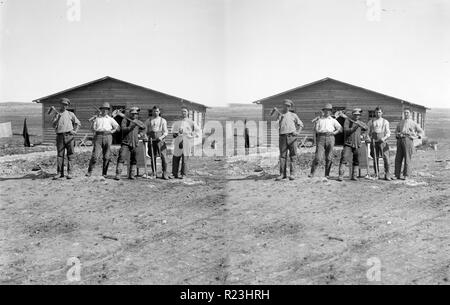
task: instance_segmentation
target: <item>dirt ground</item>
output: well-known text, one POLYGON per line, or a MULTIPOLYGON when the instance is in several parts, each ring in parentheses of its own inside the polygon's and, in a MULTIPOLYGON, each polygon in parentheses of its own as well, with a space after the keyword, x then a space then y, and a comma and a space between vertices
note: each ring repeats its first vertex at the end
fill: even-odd
POLYGON ((262 175, 230 179, 227 185, 227 205, 229 209, 227 220, 229 246, 227 283, 264 284, 448 284, 450 272, 450 190, 449 186, 450 168, 448 163, 435 163, 433 151, 419 151, 415 157, 416 174, 410 182, 398 181, 392 182, 361 179, 360 182, 328 180, 321 178, 307 179, 307 169, 303 170, 296 181, 276 183, 271 175, 262 175), (381 282, 368 280, 369 262, 374 259, 381 264, 381 282))
MULTIPOLYGON (((411 182, 362 179, 358 182, 323 180, 323 167, 318 178, 306 178, 312 156, 311 151, 304 151, 298 159, 297 181, 277 182, 273 180, 277 172, 277 154, 227 158, 193 158, 190 166, 192 175, 188 180, 167 181, 140 178, 136 181, 105 179, 100 177, 100 167, 91 178, 84 177, 91 148, 77 151, 75 179, 71 180, 51 181, 51 174, 55 172, 55 151, 0 157, 0 284, 448 284, 450 272, 450 162, 450 139, 439 139, 439 152, 428 149, 418 150, 414 157, 414 175, 411 182), (66 276, 75 257, 81 262, 80 281, 70 282, 66 276), (380 282, 371 271, 375 263, 380 269, 380 282)), ((336 176, 337 167, 333 166, 332 176, 336 176)), ((110 169, 111 179, 115 166, 110 169)))
MULTIPOLYGON (((302 156, 297 180, 292 182, 275 182, 276 154, 256 157, 236 157, 225 160, 209 158, 194 158, 191 167, 193 175, 186 181, 166 181, 140 178, 136 181, 103 179, 98 168, 95 177, 87 178, 83 176, 85 168, 76 168, 76 179, 53 182, 48 173, 54 171, 54 156, 48 156, 49 152, 0 159, 2 174, 1 182, 0 267, 0 281, 4 284, 67 284, 68 259, 76 257, 81 261, 81 284, 358 284, 377 284, 367 279, 368 259, 378 259, 381 265, 381 284, 447 284, 450 271, 450 209, 449 166, 447 162, 435 162, 434 150, 417 151, 414 161, 416 170, 414 180, 408 183, 402 181, 390 182, 363 179, 359 182, 313 179, 306 179, 308 154, 302 156), (31 171, 39 163, 41 171, 31 171), (22 175, 11 175, 11 168, 22 175)), ((77 153, 77 164, 87 164, 89 150, 77 153)))

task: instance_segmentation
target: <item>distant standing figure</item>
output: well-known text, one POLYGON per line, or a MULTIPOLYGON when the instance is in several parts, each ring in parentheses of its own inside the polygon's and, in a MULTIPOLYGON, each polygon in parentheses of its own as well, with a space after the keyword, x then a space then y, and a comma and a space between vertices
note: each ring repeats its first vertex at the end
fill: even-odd
POLYGON ((91 128, 94 132, 94 145, 88 169, 86 176, 89 177, 91 176, 98 158, 103 154, 102 176, 106 178, 109 165, 111 160, 111 156, 112 134, 116 132, 120 129, 119 125, 115 119, 109 116, 110 104, 106 101, 100 108, 100 114, 93 120, 91 128))
POLYGON ((275 107, 272 113, 276 113, 279 124, 279 135, 280 167, 280 176, 275 179, 277 182, 287 178, 287 156, 289 151, 290 166, 289 180, 295 180, 295 162, 297 138, 301 131, 304 125, 297 115, 291 110, 294 104, 291 100, 287 99, 283 101, 283 107, 280 113, 275 107))
POLYGON ((125 160, 128 160, 130 165, 129 167, 128 176, 129 179, 134 180, 136 173, 136 167, 137 161, 136 157, 137 149, 139 142, 139 134, 145 132, 145 127, 143 123, 138 120, 139 112, 139 108, 133 106, 130 110, 130 121, 124 118, 121 123, 122 139, 121 147, 120 147, 116 170, 115 180, 120 180, 121 173, 124 165, 125 160))
POLYGON ((244 138, 245 154, 248 155, 249 153, 250 143, 249 132, 249 128, 247 126, 247 119, 245 119, 244 124, 244 138))
POLYGON ((55 129, 56 135, 57 159, 57 175, 52 179, 56 180, 64 177, 64 155, 67 150, 67 172, 66 179, 72 179, 72 169, 71 164, 74 154, 74 146, 75 136, 81 125, 80 122, 74 113, 67 110, 67 109, 70 104, 70 100, 67 98, 62 98, 60 102, 60 108, 58 113, 56 113, 52 119, 52 125, 55 129))
POLYGON ((315 176, 315 172, 318 165, 325 157, 326 164, 325 165, 325 177, 329 178, 330 173, 332 164, 332 155, 335 142, 335 136, 340 133, 341 133, 343 129, 339 122, 331 116, 332 112, 332 105, 327 103, 322 110, 323 116, 315 120, 315 131, 317 135, 316 143, 316 148, 315 157, 312 164, 311 171, 309 177, 311 178, 315 176))
POLYGON ((152 116, 146 120, 145 124, 147 137, 149 138, 148 147, 148 152, 151 158, 152 167, 157 173, 156 166, 156 158, 159 157, 161 158, 162 168, 162 178, 167 181, 169 178, 167 174, 167 149, 166 145, 165 140, 168 134, 167 121, 160 116, 160 110, 158 106, 154 106, 152 109, 152 116))
POLYGON ((188 116, 189 111, 186 107, 182 107, 181 112, 182 120, 177 121, 173 124, 172 131, 174 139, 174 147, 172 165, 172 172, 173 178, 183 179, 187 175, 188 169, 188 163, 189 157, 191 153, 191 149, 193 144, 194 137, 197 136, 200 130, 199 126, 192 120, 188 116))
MULTIPOLYGON (((382 156, 384 163, 385 176, 385 180, 393 180, 391 176, 390 170, 389 159, 389 144, 385 141, 391 136, 389 122, 382 117, 383 113, 381 108, 377 107, 375 110, 375 116, 377 117, 368 122, 369 130, 369 135, 371 139, 371 155, 373 158, 374 168, 379 170, 379 162, 378 157, 382 156)), ((375 178, 379 179, 379 176, 375 178)))
POLYGON ((346 119, 344 123, 344 145, 339 166, 339 175, 338 180, 343 182, 343 177, 345 173, 345 165, 352 161, 352 171, 350 174, 351 180, 357 180, 359 173, 359 161, 360 149, 362 144, 361 139, 361 133, 369 128, 360 120, 362 112, 361 108, 357 108, 352 111, 352 120, 346 119))
POLYGON ((421 138, 423 135, 423 129, 414 121, 410 117, 411 113, 409 109, 404 109, 404 119, 400 121, 396 129, 397 146, 397 150, 395 160, 395 175, 397 179, 400 179, 401 172, 403 160, 404 160, 404 167, 403 172, 404 180, 407 180, 410 176, 412 171, 411 164, 411 160, 414 148, 414 144, 413 141, 415 137, 421 138))

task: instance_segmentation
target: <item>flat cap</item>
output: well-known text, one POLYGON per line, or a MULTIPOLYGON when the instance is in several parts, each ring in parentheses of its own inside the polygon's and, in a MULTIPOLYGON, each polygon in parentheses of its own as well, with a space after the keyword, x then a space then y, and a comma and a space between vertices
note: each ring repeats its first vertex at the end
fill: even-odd
POLYGON ((283 104, 288 106, 293 107, 294 105, 293 101, 289 99, 285 99, 284 101, 283 99, 283 104))
POLYGON ((322 107, 322 110, 332 110, 333 109, 332 104, 329 103, 325 105, 323 109, 322 107))
POLYGON ((104 108, 105 109, 110 109, 110 104, 108 102, 104 102, 100 107, 100 109, 104 108))
POLYGON ((130 110, 130 114, 138 114, 140 110, 138 107, 131 107, 130 110))
POLYGON ((67 98, 62 98, 60 101, 60 103, 66 105, 70 105, 71 103, 69 99, 67 98))

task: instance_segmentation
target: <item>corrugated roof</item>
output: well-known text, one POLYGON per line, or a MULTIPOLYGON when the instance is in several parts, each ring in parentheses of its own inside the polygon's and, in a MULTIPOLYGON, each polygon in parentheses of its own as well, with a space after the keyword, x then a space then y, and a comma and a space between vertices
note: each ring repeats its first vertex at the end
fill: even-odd
POLYGON ((361 87, 354 85, 341 81, 328 77, 294 88, 265 98, 252 102, 258 104, 263 104, 266 100, 274 98, 282 95, 288 93, 306 88, 329 80, 337 82, 351 87, 361 89, 368 92, 379 95, 387 97, 392 99, 397 100, 402 103, 405 103, 413 106, 422 107, 427 109, 431 109, 427 107, 422 105, 412 103, 408 101, 394 97, 384 94, 371 90, 361 87))
POLYGON ((89 85, 104 81, 109 79, 124 83, 135 87, 165 95, 174 98, 179 99, 181 103, 188 103, 193 105, 202 106, 208 108, 206 105, 201 104, 189 101, 189 100, 184 99, 165 93, 145 87, 128 82, 115 78, 109 76, 105 76, 105 77, 88 82, 56 93, 34 100, 31 102, 40 103, 43 101, 52 97, 66 93, 89 85))

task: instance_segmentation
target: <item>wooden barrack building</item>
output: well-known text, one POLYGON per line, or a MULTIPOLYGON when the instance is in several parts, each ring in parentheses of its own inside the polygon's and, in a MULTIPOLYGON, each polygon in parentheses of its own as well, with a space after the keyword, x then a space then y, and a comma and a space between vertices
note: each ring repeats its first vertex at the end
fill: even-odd
MULTIPOLYGON (((363 109, 362 120, 368 122, 374 115, 374 110, 378 105, 383 109, 384 117, 390 122, 391 138, 387 141, 393 144, 395 141, 394 130, 403 116, 403 110, 408 107, 412 112, 412 117, 424 130, 425 124, 427 107, 360 87, 330 78, 325 78, 266 98, 255 101, 254 103, 262 105, 262 112, 263 120, 267 121, 269 125, 275 119, 269 115, 274 106, 280 108, 284 99, 291 99, 294 103, 294 109, 305 125, 300 138, 314 139, 313 126, 312 120, 321 114, 321 109, 325 104, 330 103, 333 105, 333 112, 341 110, 350 115, 352 109, 359 108, 363 109)), ((276 132, 268 126, 267 133, 268 145, 277 145, 278 141, 278 135, 272 133, 276 132)), ((335 140, 338 145, 343 143, 342 135, 335 140)), ((343 124, 343 118, 338 119, 343 124)))
MULTIPOLYGON (((133 106, 141 108, 139 119, 144 121, 149 117, 152 107, 156 105, 160 107, 162 115, 168 122, 169 133, 174 121, 180 118, 180 108, 185 105, 189 110, 189 115, 199 126, 203 127, 206 117, 206 106, 164 93, 114 78, 107 76, 90 82, 32 101, 42 104, 42 118, 43 140, 46 143, 54 143, 56 140, 55 132, 51 122, 51 116, 47 112, 50 106, 58 107, 60 99, 64 97, 68 98, 72 101, 69 110, 74 112, 80 121, 82 126, 77 135, 78 140, 88 134, 92 134, 89 119, 95 114, 96 110, 94 106, 98 107, 104 102, 109 102, 113 110, 118 109, 128 109, 133 106)), ((121 133, 119 132, 114 137, 114 144, 119 144, 121 140, 121 133)), ((122 118, 117 115, 116 120, 120 123, 122 118)), ((169 134, 168 141, 171 141, 173 135, 169 134)))

